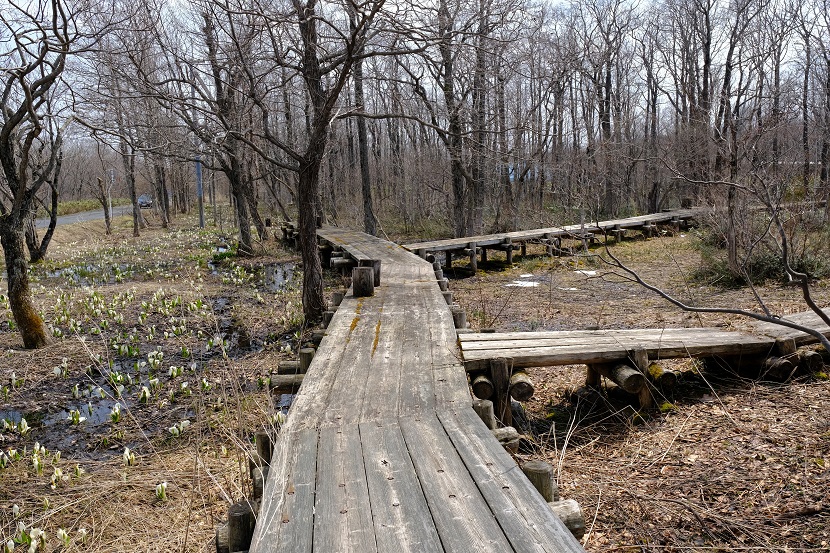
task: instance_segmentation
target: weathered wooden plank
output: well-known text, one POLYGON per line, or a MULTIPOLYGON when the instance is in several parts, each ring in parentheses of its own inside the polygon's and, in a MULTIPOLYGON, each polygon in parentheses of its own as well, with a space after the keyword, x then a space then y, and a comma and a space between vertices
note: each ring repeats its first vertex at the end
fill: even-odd
POLYGON ((367 349, 368 359, 364 356, 365 368, 368 374, 365 383, 365 392, 360 410, 360 420, 365 421, 396 417, 398 409, 398 398, 400 394, 403 350, 403 337, 408 333, 407 306, 403 305, 401 294, 389 291, 385 296, 383 305, 373 332, 374 336, 370 345, 367 349))
POLYGON ((438 533, 400 429, 395 418, 385 422, 375 422, 363 423, 359 426, 367 478, 375 534, 378 550, 382 552, 404 553, 439 552, 443 551, 438 533))
MULTIPOLYGON (((752 324, 755 332, 779 340, 794 339, 797 345, 804 345, 819 342, 815 337, 798 330, 771 323, 757 321, 753 321, 752 324)), ((830 337, 830 329, 821 319, 817 314, 811 311, 807 311, 782 317, 782 318, 791 322, 817 330, 826 336, 830 337)), ((830 315, 830 308, 822 309, 825 314, 830 315)))
POLYGON ((376 339, 379 335, 383 305, 390 290, 389 286, 380 286, 372 300, 366 299, 363 303, 359 314, 349 323, 352 330, 348 342, 342 346, 345 350, 339 364, 336 368, 337 372, 328 397, 325 401, 325 412, 322 417, 326 424, 353 424, 360 421, 369 378, 384 378, 382 374, 372 374, 371 365, 373 353, 377 345, 376 339))
POLYGON ((377 551, 368 486, 358 425, 349 425, 338 427, 324 427, 320 432, 317 460, 317 480, 314 510, 314 551, 321 553, 353 552, 370 553, 377 551))
POLYGON ((300 393, 295 397, 289 412, 289 419, 294 421, 294 429, 315 427, 323 417, 326 411, 326 405, 338 373, 338 369, 346 352, 345 344, 349 342, 354 329, 351 324, 359 316, 364 300, 347 296, 341 303, 327 330, 328 335, 318 349, 304 379, 304 384, 300 393))
POLYGON ((436 398, 432 364, 433 360, 432 341, 425 339, 423 329, 429 328, 432 323, 432 315, 427 307, 427 295, 432 287, 436 286, 434 280, 406 285, 413 305, 406 315, 410 330, 404 334, 402 342, 401 371, 401 383, 398 399, 398 414, 402 417, 414 416, 434 410, 436 398))
POLYGON ((640 343, 633 344, 609 346, 587 344, 582 346, 550 347, 482 350, 469 351, 464 349, 465 366, 468 371, 485 369, 489 359, 500 357, 510 357, 514 359, 514 368, 599 363, 627 359, 629 349, 644 349, 650 359, 660 359, 684 357, 703 357, 715 355, 732 355, 763 354, 771 350, 771 344, 727 344, 707 345, 667 344, 653 345, 640 343))
POLYGON ((512 549, 494 516, 437 418, 431 414, 420 419, 399 419, 399 423, 443 546, 447 553, 464 553, 481 551, 508 552, 512 549))
POLYGON ((536 340, 519 340, 462 342, 462 348, 464 352, 480 350, 517 350, 546 347, 555 348, 583 347, 610 348, 638 348, 642 345, 648 345, 654 349, 666 348, 673 349, 684 346, 691 347, 716 347, 734 344, 763 349, 773 342, 768 338, 758 338, 727 334, 721 335, 674 337, 659 336, 655 334, 651 336, 646 335, 638 336, 567 338, 551 338, 536 340))
POLYGON ((313 430, 304 430, 297 432, 291 432, 286 429, 278 437, 274 453, 250 550, 251 553, 310 553, 312 549, 315 485, 317 469, 317 432, 313 430))
POLYGON ((471 408, 462 410, 439 412, 439 418, 453 444, 495 516, 509 541, 516 552, 542 552, 557 553, 582 552, 583 548, 564 525, 549 509, 544 499, 525 476, 513 459, 503 448, 471 408))
POLYGON ((436 287, 431 289, 425 297, 427 301, 427 310, 432 315, 431 324, 428 325, 432 356, 432 368, 437 406, 464 405, 469 405, 471 400, 465 372, 461 363, 461 354, 457 345, 457 337, 450 308, 446 305, 436 287))
POLYGON ((622 338, 673 339, 687 337, 702 339, 730 337, 739 341, 768 341, 756 335, 740 332, 705 327, 702 328, 629 329, 578 330, 564 331, 540 331, 518 332, 488 333, 470 333, 459 336, 459 340, 466 346, 468 342, 533 341, 550 339, 563 340, 616 340, 622 338))

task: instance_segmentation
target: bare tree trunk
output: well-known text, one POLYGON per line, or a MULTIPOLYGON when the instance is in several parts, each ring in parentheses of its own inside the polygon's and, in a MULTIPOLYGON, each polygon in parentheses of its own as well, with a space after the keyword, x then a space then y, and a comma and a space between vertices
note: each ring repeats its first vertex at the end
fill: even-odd
POLYGON ((3 215, 0 219, 0 243, 3 247, 7 278, 9 303, 16 323, 23 340, 25 349, 34 349, 42 347, 51 342, 48 332, 32 301, 29 285, 28 272, 28 264, 25 253, 24 244, 24 232, 21 225, 8 215, 3 215))
POLYGON ((111 234, 111 214, 110 187, 104 184, 104 180, 100 178, 97 178, 98 186, 98 192, 99 194, 98 199, 102 206, 104 211, 105 229, 106 236, 111 234))
MULTIPOLYGON (((326 303, 323 291, 322 267, 318 251, 316 235, 317 225, 317 214, 314 208, 315 202, 319 195, 319 174, 322 151, 315 151, 304 159, 299 173, 298 192, 298 202, 299 206, 298 219, 299 235, 303 265, 303 287, 302 296, 303 308, 307 324, 315 323, 326 309, 326 303)), ((324 141, 320 146, 320 150, 325 149, 324 141)))
POLYGON ((158 208, 160 215, 162 228, 168 228, 169 218, 169 206, 166 195, 166 179, 167 177, 165 169, 159 159, 153 159, 153 167, 156 183, 155 181, 156 194, 158 201, 158 208))
POLYGON ((125 173, 125 178, 132 206, 133 228, 133 236, 136 237, 140 236, 140 227, 143 227, 143 217, 140 211, 137 200, 135 176, 135 154, 130 152, 126 139, 122 137, 119 142, 119 149, 125 173))

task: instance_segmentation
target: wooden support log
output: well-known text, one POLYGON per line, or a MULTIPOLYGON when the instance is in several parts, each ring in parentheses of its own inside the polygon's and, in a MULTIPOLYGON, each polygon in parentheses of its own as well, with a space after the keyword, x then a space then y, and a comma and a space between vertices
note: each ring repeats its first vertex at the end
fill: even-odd
POLYGON ((670 222, 671 225, 675 233, 679 233, 681 226, 681 222, 677 216, 673 216, 670 222))
POLYGON ((450 291, 442 291, 442 295, 447 304, 448 305, 452 305, 453 301, 453 293, 450 291))
POLYGON ((356 267, 352 269, 352 287, 354 297, 369 297, 374 295, 374 269, 371 267, 356 267))
POLYGON ((339 307, 342 302, 342 301, 345 296, 345 292, 341 290, 342 291, 336 291, 332 293, 332 305, 336 307, 339 307))
POLYGON ((425 258, 428 262, 432 263, 435 262, 435 258, 436 259, 434 254, 427 254, 426 258, 425 258))
POLYGON ((449 288, 449 280, 446 278, 439 278, 438 281, 439 287, 441 291, 447 291, 449 288))
POLYGON ((496 419, 495 418, 493 405, 492 401, 485 399, 474 399, 472 405, 474 410, 478 415, 487 427, 488 429, 493 430, 497 427, 496 419))
POLYGON ((494 386, 492 380, 487 376, 483 374, 479 374, 473 378, 472 385, 472 390, 475 397, 481 400, 488 400, 493 396, 494 390, 494 386))
POLYGON ((323 339, 327 334, 325 329, 313 329, 311 335, 311 341, 316 347, 320 347, 319 346, 323 339))
POLYGON ((228 548, 231 553, 248 550, 252 540, 255 523, 255 516, 253 504, 248 500, 244 499, 230 506, 228 510, 228 548))
POLYGON ((452 252, 448 249, 445 253, 445 262, 444 267, 449 271, 452 267, 452 252))
POLYGON ((526 258, 527 254, 527 242, 523 240, 520 244, 520 254, 523 259, 526 258))
POLYGON ((318 246, 318 251, 320 258, 322 267, 325 267, 329 265, 331 257, 332 247, 328 244, 322 244, 318 246))
POLYGON ((477 272, 477 263, 478 265, 477 256, 477 249, 476 242, 469 242, 468 246, 469 264, 470 268, 474 274, 477 272))
POLYGON ((436 271, 442 271, 442 267, 440 263, 441 262, 436 261, 432 263, 433 270, 436 271))
POLYGON ((624 239, 625 235, 625 230, 620 227, 620 225, 615 225, 613 229, 612 228, 612 233, 616 242, 620 242, 624 239))
POLYGON ((301 348, 299 351, 299 368, 301 374, 305 374, 308 370, 310 366, 315 354, 315 350, 312 348, 301 348))
POLYGON ((787 380, 792 376, 796 369, 796 366, 788 358, 773 356, 766 359, 763 364, 762 377, 768 377, 776 381, 783 382, 787 380))
POLYGON ((323 319, 322 324, 324 328, 328 327, 336 311, 332 310, 327 310, 323 312, 323 319))
POLYGON ((487 257, 487 248, 481 248, 481 262, 487 262, 488 258, 487 257))
POLYGON ((381 282, 381 260, 377 259, 372 259, 368 260, 361 260, 357 263, 359 267, 368 267, 373 270, 374 284, 375 287, 380 286, 381 282))
POLYGON ((516 371, 511 376, 509 382, 509 392, 512 397, 518 401, 527 401, 532 397, 535 391, 534 383, 527 373, 523 371, 516 371))
POLYGON ((645 409, 653 407, 654 399, 651 392, 648 381, 645 377, 647 373, 649 363, 646 349, 635 349, 628 352, 629 361, 632 363, 634 368, 644 375, 642 388, 638 392, 638 397, 641 408, 645 409))
POLYGON ((301 374, 300 365, 299 361, 293 360, 289 361, 279 361, 277 369, 277 374, 282 375, 301 374))
POLYGON ((231 553, 229 549, 228 538, 228 522, 224 522, 217 525, 216 529, 215 538, 216 553, 231 553))
POLYGON ((434 273, 436 280, 441 281, 443 278, 444 280, 444 274, 443 270, 435 270, 434 273))
POLYGON ((492 432, 501 445, 511 453, 517 453, 520 441, 520 436, 517 430, 511 426, 504 426, 506 427, 494 429, 492 432))
POLYGON ((269 467, 265 466, 263 467, 256 467, 253 472, 252 479, 253 495, 254 499, 262 499, 264 488, 268 473, 269 467))
POLYGON ((254 433, 254 438, 258 460, 258 466, 265 466, 270 465, 273 452, 273 444, 270 433, 266 429, 261 429, 254 433))
POLYGON ((296 393, 302 383, 305 374, 288 374, 282 375, 276 374, 272 374, 270 378, 270 385, 272 393, 296 393))
POLYGON ((510 379, 513 363, 512 358, 497 358, 490 360, 490 373, 494 388, 493 396, 495 414, 498 420, 500 420, 503 426, 512 426, 512 413, 510 405, 509 389, 510 379))
POLYGON ((571 532, 576 539, 581 539, 585 533, 585 518, 579 505, 575 500, 569 499, 548 503, 548 504, 553 511, 557 516, 571 532))
POLYGON ((614 364, 606 364, 593 364, 592 367, 595 371, 611 380, 627 392, 634 394, 638 393, 642 390, 646 383, 645 377, 642 373, 626 364, 622 363, 614 364))
POLYGON ((600 373, 595 370, 593 365, 587 365, 585 385, 586 387, 598 389, 601 385, 601 377, 600 373))
POLYGON ((504 243, 506 254, 506 262, 509 266, 513 264, 513 246, 510 238, 505 239, 504 243))
POLYGON ((651 223, 646 223, 642 226, 641 231, 644 237, 649 238, 655 236, 656 232, 656 227, 651 223))
POLYGON ((797 346, 793 338, 786 339, 777 339, 775 342, 775 351, 777 355, 781 357, 793 355, 797 352, 797 346))
POLYGON ((456 329, 463 329, 467 328, 466 312, 463 308, 459 307, 452 307, 452 314, 454 325, 456 329))
POLYGON ((821 354, 813 350, 802 350, 798 352, 799 364, 804 370, 810 373, 814 373, 821 372, 824 368, 824 362, 821 354))
POLYGON ((416 249, 416 254, 423 259, 426 259, 427 255, 427 250, 424 248, 420 248, 416 249))
POLYGON ((559 495, 558 486, 555 479, 554 469, 551 464, 540 460, 532 460, 523 464, 521 468, 528 479, 540 493, 546 502, 554 502, 559 501, 559 495))
POLYGON ((350 258, 340 257, 332 257, 330 261, 329 265, 331 269, 339 269, 341 270, 351 268, 356 266, 357 264, 354 260, 350 258))
POLYGON ((679 374, 675 371, 667 369, 658 363, 655 362, 648 364, 647 375, 652 382, 666 392, 675 388, 679 378, 679 374))

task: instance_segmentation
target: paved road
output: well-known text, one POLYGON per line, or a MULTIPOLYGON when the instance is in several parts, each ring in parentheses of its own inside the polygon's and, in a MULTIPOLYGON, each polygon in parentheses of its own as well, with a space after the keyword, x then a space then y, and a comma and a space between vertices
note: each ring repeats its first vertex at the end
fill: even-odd
MULTIPOLYGON (((90 221, 100 220, 104 219, 104 213, 103 209, 81 212, 69 215, 59 216, 57 219, 58 226, 90 221)), ((130 215, 132 211, 131 205, 113 207, 113 217, 125 215, 130 215)), ((37 228, 46 228, 49 224, 49 218, 42 218, 36 220, 37 228)))

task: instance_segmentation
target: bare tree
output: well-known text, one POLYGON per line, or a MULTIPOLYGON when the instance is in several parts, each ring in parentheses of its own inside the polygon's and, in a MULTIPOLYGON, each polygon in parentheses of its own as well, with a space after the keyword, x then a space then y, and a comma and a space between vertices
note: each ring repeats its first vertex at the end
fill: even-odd
POLYGON ((52 0, 23 6, 12 3, 0 13, 0 33, 4 50, 0 52, 3 81, 0 96, 0 116, 3 122, 0 131, 0 163, 3 171, 2 194, 0 201, 0 240, 4 252, 10 305, 26 348, 39 348, 49 343, 49 335, 31 300, 28 276, 28 265, 24 248, 24 238, 26 223, 35 207, 35 198, 39 189, 49 181, 58 163, 60 148, 53 148, 42 162, 33 167, 34 157, 51 116, 47 109, 50 93, 57 84, 65 68, 67 59, 80 35, 73 6, 62 0, 52 0))

